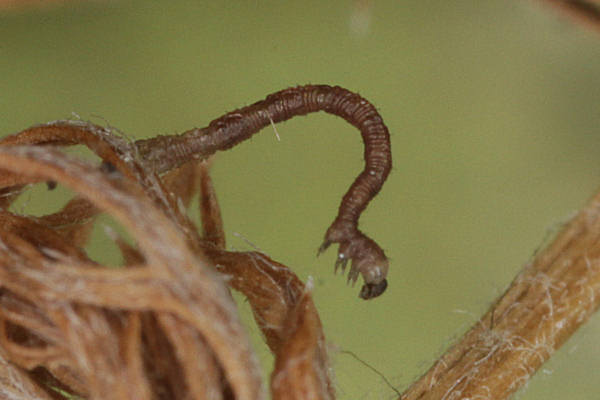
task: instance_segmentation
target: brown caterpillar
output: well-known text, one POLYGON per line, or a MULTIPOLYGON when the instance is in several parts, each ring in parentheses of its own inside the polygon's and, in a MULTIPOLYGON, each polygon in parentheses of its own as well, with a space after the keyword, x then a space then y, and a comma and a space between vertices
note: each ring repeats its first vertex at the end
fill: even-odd
POLYGON ((353 183, 343 198, 336 218, 326 232, 325 239, 319 250, 319 255, 333 243, 340 243, 335 272, 340 266, 344 272, 348 261, 352 260, 348 281, 354 284, 361 272, 365 282, 359 295, 362 299, 371 299, 383 293, 387 286, 388 261, 382 249, 371 239, 358 229, 359 216, 373 197, 379 192, 391 169, 391 148, 388 130, 378 112, 372 104, 357 94, 337 86, 319 85, 305 85, 276 92, 253 104, 228 113, 212 122, 205 128, 189 130, 180 135, 162 136, 136 142, 140 156, 148 167, 160 174, 193 159, 205 158, 219 150, 226 150, 247 139, 268 125, 287 120, 295 116, 321 111, 339 116, 360 130, 365 147, 364 153, 365 167, 353 183))

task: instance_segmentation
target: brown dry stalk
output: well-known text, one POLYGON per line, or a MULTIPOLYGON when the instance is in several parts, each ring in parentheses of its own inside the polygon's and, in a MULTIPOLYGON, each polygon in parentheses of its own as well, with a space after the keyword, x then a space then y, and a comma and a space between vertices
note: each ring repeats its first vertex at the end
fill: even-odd
POLYGON ((296 400, 333 398, 333 390, 327 368, 324 338, 321 332, 321 324, 309 293, 304 293, 283 324, 282 335, 284 339, 283 344, 276 353, 275 367, 271 377, 271 391, 274 399, 296 400))
POLYGON ((273 399, 335 399, 335 393, 330 373, 325 341, 320 319, 311 297, 310 292, 292 271, 283 265, 258 252, 229 252, 224 250, 225 240, 220 210, 213 184, 208 173, 208 164, 203 162, 200 166, 200 205, 205 240, 204 252, 215 264, 217 269, 228 277, 228 282, 231 287, 243 293, 248 299, 258 326, 261 330, 270 349, 275 356, 275 367, 271 377, 271 393, 273 399))
POLYGON ((536 256, 514 280, 508 289, 487 313, 415 383, 401 396, 401 400, 432 399, 454 400, 462 398, 503 400, 507 398, 526 383, 535 372, 597 309, 600 303, 600 192, 564 228, 550 245, 536 256))

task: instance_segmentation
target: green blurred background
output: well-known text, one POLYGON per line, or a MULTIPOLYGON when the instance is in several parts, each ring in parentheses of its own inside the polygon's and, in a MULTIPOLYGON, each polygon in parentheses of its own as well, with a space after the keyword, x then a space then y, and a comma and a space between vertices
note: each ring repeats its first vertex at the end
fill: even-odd
MULTIPOLYGON (((314 255, 345 191, 362 166, 361 136, 341 119, 319 114, 278 125, 281 142, 270 128, 233 150, 217 155, 213 174, 220 198, 230 248, 249 249, 249 245, 232 234, 239 233, 274 258, 292 267, 302 279, 315 277, 314 296, 332 349, 338 394, 341 399, 389 399, 395 396, 376 374, 339 350, 351 350, 386 376, 402 391, 484 312, 547 237, 591 196, 600 184, 600 73, 600 36, 576 26, 539 2, 498 0, 432 1, 268 1, 220 2, 139 0, 68 4, 49 8, 0 11, 0 135, 8 135, 37 123, 79 115, 99 123, 105 120, 135 138, 178 132, 206 124, 226 111, 251 103, 278 89, 305 83, 337 84, 361 93, 379 108, 392 134, 395 167, 384 189, 362 218, 361 226, 383 245, 391 259, 390 286, 384 296, 368 303, 357 299, 359 287, 346 287, 344 278, 333 275, 334 249, 317 259, 314 255)), ((527 399, 593 399, 599 391, 600 323, 595 319, 585 326, 552 358, 517 397, 527 399)), ((247 303, 239 303, 267 373, 273 363, 253 328, 247 303)), ((25 206, 36 208, 35 196, 25 206)))

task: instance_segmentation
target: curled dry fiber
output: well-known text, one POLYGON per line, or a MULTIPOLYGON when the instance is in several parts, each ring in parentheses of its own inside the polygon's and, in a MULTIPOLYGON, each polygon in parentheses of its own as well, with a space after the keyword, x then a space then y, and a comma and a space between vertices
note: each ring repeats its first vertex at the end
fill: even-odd
POLYGON ((257 252, 226 252, 220 214, 204 160, 187 163, 161 176, 145 168, 133 145, 107 129, 84 122, 65 121, 35 127, 0 141, 0 399, 57 399, 70 398, 115 399, 260 399, 266 397, 259 366, 237 314, 229 287, 244 293, 276 361, 269 387, 274 399, 330 399, 334 397, 321 324, 309 291, 290 269, 257 252), (122 252, 124 268, 107 268, 88 258, 84 248, 98 214, 107 212, 135 238, 135 246, 115 234, 110 235, 122 252), (9 211, 9 206, 19 195, 36 183, 47 184, 49 190, 59 183, 77 194, 59 212, 41 217, 18 215, 9 211), (102 159, 102 163, 86 163, 66 155, 55 146, 84 144, 102 159), (197 190, 201 190, 202 235, 185 214, 187 204, 197 190))

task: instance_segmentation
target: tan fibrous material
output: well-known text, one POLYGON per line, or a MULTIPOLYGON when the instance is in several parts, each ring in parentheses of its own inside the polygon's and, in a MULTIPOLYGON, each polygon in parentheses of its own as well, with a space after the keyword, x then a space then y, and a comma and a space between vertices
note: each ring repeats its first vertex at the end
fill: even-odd
POLYGON ((68 393, 91 399, 260 399, 266 396, 256 357, 241 324, 227 284, 246 295, 277 361, 273 376, 285 385, 272 385, 272 399, 302 398, 304 392, 317 399, 334 399, 334 394, 321 324, 309 291, 289 268, 259 253, 226 252, 220 212, 206 162, 191 162, 160 176, 144 168, 134 144, 114 134, 110 129, 77 121, 64 121, 35 127, 0 141, 0 189, 6 194, 0 214, 0 379, 4 381, 1 398, 64 398, 68 393), (107 212, 128 231, 136 243, 132 244, 109 230, 107 234, 123 252, 124 268, 108 268, 89 258, 84 248, 97 215, 107 212), (18 215, 7 210, 11 203, 33 183, 48 182, 49 191, 59 184, 71 189, 77 195, 56 213, 40 217, 18 215), (55 145, 85 144, 103 160, 97 164, 85 163, 61 153, 55 145), (201 190, 200 200, 204 237, 186 215, 186 209, 197 190, 201 190))

